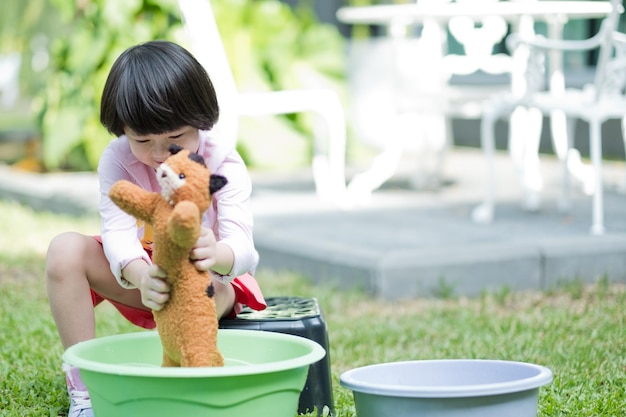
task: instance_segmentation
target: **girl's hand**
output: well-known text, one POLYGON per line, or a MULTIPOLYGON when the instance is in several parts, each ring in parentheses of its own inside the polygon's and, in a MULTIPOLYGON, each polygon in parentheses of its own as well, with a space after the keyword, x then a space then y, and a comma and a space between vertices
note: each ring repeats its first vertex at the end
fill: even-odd
POLYGON ((166 276, 165 271, 161 270, 157 265, 151 265, 141 279, 139 287, 141 294, 142 303, 147 307, 157 311, 161 310, 169 299, 170 286, 165 280, 166 276))
POLYGON ((190 253, 190 258, 193 262, 196 268, 200 271, 208 271, 216 265, 217 261, 217 244, 215 236, 212 230, 207 228, 202 227, 201 230, 200 236, 197 241, 195 246, 190 253))

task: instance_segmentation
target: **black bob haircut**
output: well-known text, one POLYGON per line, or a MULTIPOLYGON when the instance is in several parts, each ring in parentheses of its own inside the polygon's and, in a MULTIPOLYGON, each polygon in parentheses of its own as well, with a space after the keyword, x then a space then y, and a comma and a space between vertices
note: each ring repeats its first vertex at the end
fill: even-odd
POLYGON ((168 133, 184 126, 190 126, 202 130, 210 130, 218 120, 219 110, 216 94, 210 78, 200 63, 184 48, 174 43, 166 41, 152 41, 131 47, 121 54, 113 65, 104 87, 102 96, 100 121, 109 132, 117 136, 123 135, 125 126, 140 135, 168 133))

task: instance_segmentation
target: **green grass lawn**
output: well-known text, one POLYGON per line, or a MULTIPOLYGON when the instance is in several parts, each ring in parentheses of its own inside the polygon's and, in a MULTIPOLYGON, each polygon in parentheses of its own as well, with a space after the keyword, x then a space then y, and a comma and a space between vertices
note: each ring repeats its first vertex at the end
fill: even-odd
MULTIPOLYGON (((554 382, 540 390, 539 416, 623 416, 626 412, 626 287, 605 278, 592 287, 577 282, 557 291, 513 293, 505 290, 475 298, 421 299, 391 302, 374 299, 362 293, 341 291, 325 286, 314 286, 294 274, 259 271, 258 278, 267 296, 293 295, 318 298, 328 325, 336 416, 355 416, 351 392, 339 386, 339 375, 348 369, 374 363, 403 360, 443 358, 485 358, 533 362, 547 366, 554 372, 554 382)), ((47 304, 43 269, 46 246, 53 235, 65 230, 76 230, 88 233, 97 233, 99 226, 96 218, 73 219, 49 214, 38 214, 17 205, 0 201, 0 313, 0 416, 65 416, 68 405, 60 359, 62 351, 47 304)), ((98 336, 137 330, 105 304, 97 310, 98 336)))

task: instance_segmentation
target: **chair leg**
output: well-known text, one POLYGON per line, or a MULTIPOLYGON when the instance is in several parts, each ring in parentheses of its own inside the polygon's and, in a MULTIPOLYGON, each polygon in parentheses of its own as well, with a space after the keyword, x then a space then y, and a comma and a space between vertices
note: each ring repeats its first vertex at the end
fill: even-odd
POLYGON ((423 125, 423 144, 421 148, 418 152, 419 161, 417 161, 417 166, 410 180, 411 187, 418 190, 437 190, 441 187, 443 180, 444 163, 450 140, 453 136, 452 131, 452 119, 442 114, 421 114, 420 120, 423 125))
POLYGON ((496 121, 498 120, 499 110, 494 109, 484 113, 481 121, 480 130, 481 146, 484 153, 486 165, 486 183, 485 194, 483 202, 472 210, 471 216, 474 223, 483 224, 489 224, 493 222, 494 215, 495 193, 495 172, 494 161, 495 143, 494 132, 496 121))
POLYGON ((362 173, 355 175, 348 185, 347 189, 346 208, 353 206, 359 206, 369 204, 372 197, 372 192, 378 188, 394 175, 400 160, 404 147, 398 143, 394 143, 389 145, 382 153, 376 156, 372 164, 368 170, 362 173))
POLYGON ((591 233, 595 235, 600 235, 604 234, 603 209, 603 197, 602 174, 602 160, 601 137, 601 120, 593 118, 589 121, 590 135, 590 154, 594 171, 595 183, 595 189, 592 199, 592 220, 591 233))
POLYGON ((541 197, 541 193, 543 189, 543 180, 540 169, 539 150, 543 116, 539 109, 531 108, 517 107, 511 114, 511 127, 510 148, 512 160, 518 174, 523 190, 524 195, 522 204, 524 209, 530 211, 537 211, 541 209, 542 202, 541 197), (514 153, 514 147, 518 149, 517 153, 514 153))
POLYGON ((326 129, 325 135, 316 132, 314 149, 315 153, 312 163, 312 169, 318 196, 324 200, 340 204, 345 198, 346 189, 345 172, 346 128, 345 116, 342 105, 338 97, 332 90, 317 90, 306 93, 317 96, 316 106, 313 108, 324 121, 326 129), (321 145, 325 137, 328 146, 321 145), (326 149, 326 154, 321 150, 326 149))
MULTIPOLYGON (((563 187, 563 194, 562 199, 559 205, 560 212, 569 212, 571 209, 571 200, 570 195, 571 187, 570 164, 574 154, 576 152, 579 158, 577 150, 573 149, 574 135, 574 127, 575 119, 573 118, 567 117, 565 121, 565 128, 563 141, 564 149, 557 150, 557 154, 563 166, 563 179, 562 183, 563 187)), ((553 129, 553 138, 556 133, 553 129)))
MULTIPOLYGON (((624 117, 621 122, 622 134, 623 141, 625 150, 626 150, 626 117, 624 117)), ((626 171, 625 169, 623 181, 620 187, 620 191, 626 193, 626 171)))
POLYGON ((583 162, 579 151, 574 147, 574 143, 576 122, 576 118, 568 117, 566 126, 567 126, 568 147, 567 160, 567 173, 576 180, 580 182, 582 186, 583 192, 587 195, 591 196, 594 192, 595 181, 594 176, 594 171, 592 166, 583 162))

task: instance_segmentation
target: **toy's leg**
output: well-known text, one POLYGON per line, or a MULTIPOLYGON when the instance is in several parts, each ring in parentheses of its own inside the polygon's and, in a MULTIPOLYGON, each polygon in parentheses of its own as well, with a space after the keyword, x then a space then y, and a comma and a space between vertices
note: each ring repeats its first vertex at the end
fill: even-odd
POLYGON ((187 337, 186 341, 180 347, 180 356, 181 354, 180 365, 183 367, 196 367, 219 366, 223 366, 223 359, 217 347, 217 340, 218 324, 216 319, 214 323, 204 321, 198 324, 196 329, 188 329, 185 333, 187 337))
POLYGON ((216 349, 214 352, 213 357, 213 361, 212 366, 224 366, 224 360, 222 354, 216 349))
POLYGON ((162 366, 165 367, 176 367, 180 366, 179 364, 174 361, 164 352, 163 355, 162 366))

